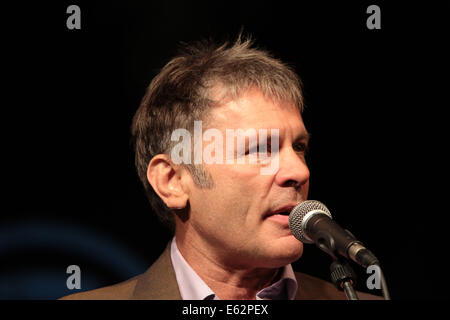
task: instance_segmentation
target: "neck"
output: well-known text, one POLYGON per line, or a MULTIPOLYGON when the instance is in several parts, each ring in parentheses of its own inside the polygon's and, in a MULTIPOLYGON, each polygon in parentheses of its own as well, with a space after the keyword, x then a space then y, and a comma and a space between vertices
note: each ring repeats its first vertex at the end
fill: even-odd
POLYGON ((199 276, 221 300, 252 300, 256 299, 256 295, 259 291, 277 281, 280 275, 279 268, 251 268, 240 265, 234 266, 228 263, 223 263, 220 261, 230 261, 230 259, 221 259, 215 256, 204 246, 196 245, 196 241, 190 241, 186 239, 180 240, 177 235, 177 246, 183 257, 192 268, 199 276))

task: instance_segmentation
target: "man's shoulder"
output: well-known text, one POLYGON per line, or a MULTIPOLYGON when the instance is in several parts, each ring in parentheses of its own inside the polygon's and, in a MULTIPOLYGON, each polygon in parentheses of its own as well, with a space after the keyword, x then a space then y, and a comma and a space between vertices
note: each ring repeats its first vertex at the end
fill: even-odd
POLYGON ((112 285, 96 289, 83 292, 76 293, 60 298, 60 300, 124 300, 131 299, 133 295, 137 282, 138 276, 132 278, 122 282, 112 285))
POLYGON ((117 284, 97 289, 65 296, 61 300, 151 300, 176 300, 181 299, 176 278, 170 256, 170 243, 163 252, 147 271, 128 280, 117 284))
MULTIPOLYGON (((295 272, 298 284, 298 288, 296 298, 298 300, 348 300, 344 292, 337 289, 332 283, 310 275, 303 273, 299 272, 295 272)), ((378 296, 358 291, 357 293, 359 300, 378 300, 383 299, 379 296, 378 296)))

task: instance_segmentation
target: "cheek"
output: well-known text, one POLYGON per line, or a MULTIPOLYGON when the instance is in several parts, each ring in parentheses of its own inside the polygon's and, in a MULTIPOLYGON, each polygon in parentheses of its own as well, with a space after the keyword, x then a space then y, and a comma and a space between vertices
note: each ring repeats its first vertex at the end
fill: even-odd
POLYGON ((273 176, 261 175, 259 167, 246 164, 236 164, 232 165, 220 164, 203 165, 215 184, 212 189, 202 190, 196 195, 196 205, 193 209, 201 208, 202 211, 208 207, 210 214, 214 214, 218 220, 224 219, 226 224, 241 225, 243 228, 246 220, 254 218, 249 217, 251 209, 259 208, 270 190, 272 182, 273 176))
POLYGON ((222 182, 220 190, 218 190, 218 194, 219 194, 228 201, 227 206, 238 216, 237 218, 242 224, 246 220, 253 219, 253 211, 261 206, 268 194, 269 193, 271 184, 269 176, 263 176, 259 175, 259 168, 236 168, 226 170, 226 175, 222 177, 222 182))
POLYGON ((228 224, 233 223, 239 215, 240 209, 239 204, 243 205, 242 198, 242 191, 237 188, 239 188, 238 184, 234 181, 232 176, 223 176, 219 177, 212 172, 211 176, 214 182, 212 189, 195 187, 195 191, 190 194, 191 202, 191 206, 192 214, 199 223, 206 224, 211 226, 215 225, 228 224))
POLYGON ((230 165, 224 164, 206 167, 213 180, 215 186, 212 191, 214 191, 218 197, 225 197, 231 200, 234 198, 238 199, 249 194, 255 194, 256 190, 255 188, 259 184, 254 180, 258 180, 259 174, 259 169, 245 164, 234 164, 230 165))

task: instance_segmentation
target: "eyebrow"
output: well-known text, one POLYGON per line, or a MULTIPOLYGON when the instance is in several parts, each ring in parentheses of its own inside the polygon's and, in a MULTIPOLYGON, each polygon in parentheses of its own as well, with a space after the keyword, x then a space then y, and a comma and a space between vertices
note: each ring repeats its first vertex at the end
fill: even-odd
POLYGON ((306 141, 306 143, 309 143, 310 137, 311 139, 311 134, 309 132, 305 131, 306 132, 303 132, 293 140, 296 141, 306 141))
MULTIPOLYGON (((296 137, 293 141, 294 143, 302 141, 306 141, 305 142, 307 146, 311 137, 311 133, 307 132, 308 131, 304 131, 297 135, 296 137)), ((269 138, 272 135, 268 135, 269 140, 268 138, 268 143, 271 143, 271 138, 269 138)), ((258 142, 259 140, 259 133, 257 134, 258 138, 258 142)), ((280 139, 280 136, 277 137, 280 139)), ((247 138, 246 141, 247 143, 247 138)))

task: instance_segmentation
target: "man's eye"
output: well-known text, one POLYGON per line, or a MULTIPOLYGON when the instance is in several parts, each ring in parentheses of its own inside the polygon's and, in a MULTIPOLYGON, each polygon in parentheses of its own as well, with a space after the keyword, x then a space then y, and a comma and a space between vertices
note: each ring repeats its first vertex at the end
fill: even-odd
POLYGON ((249 149, 246 150, 245 154, 247 155, 253 153, 261 152, 266 153, 270 153, 271 151, 271 146, 269 143, 268 145, 262 146, 258 145, 249 149))
POLYGON ((293 145, 293 149, 297 152, 299 152, 306 153, 308 149, 308 146, 304 143, 297 143, 293 145))

